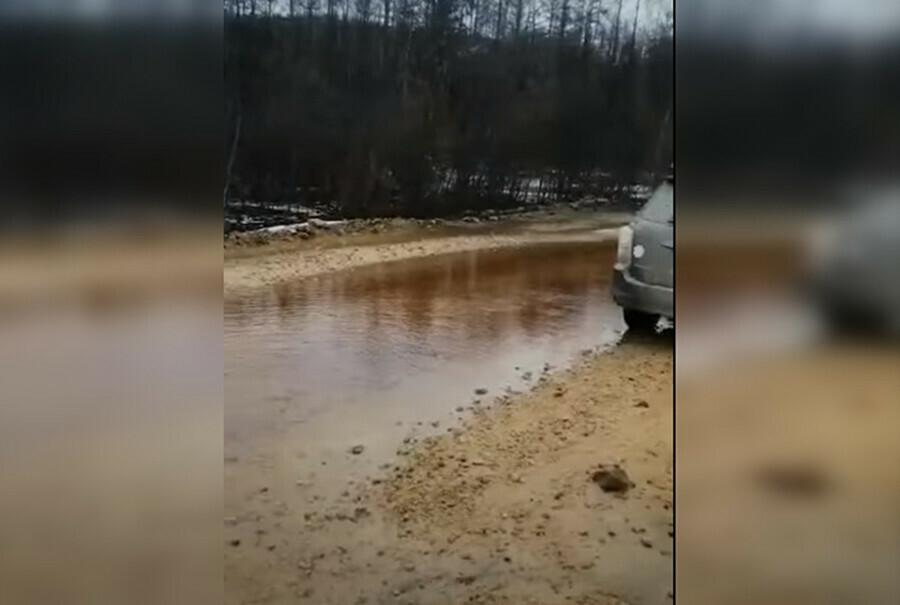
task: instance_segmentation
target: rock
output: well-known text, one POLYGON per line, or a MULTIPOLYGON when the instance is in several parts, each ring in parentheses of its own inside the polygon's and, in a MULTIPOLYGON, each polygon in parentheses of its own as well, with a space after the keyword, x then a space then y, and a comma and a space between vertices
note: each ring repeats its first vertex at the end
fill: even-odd
POLYGON ((464 407, 462 406, 457 406, 455 411, 460 413, 464 411, 464 407))
POLYGON ((640 544, 646 548, 648 548, 648 549, 653 547, 653 545, 652 541, 645 537, 640 538, 640 544))
POLYGON ((757 473, 757 480, 768 489, 786 496, 797 497, 817 497, 822 495, 831 487, 828 479, 820 469, 807 465, 778 465, 764 468, 757 473))
POLYGON ((643 409, 649 408, 649 404, 648 402, 644 400, 639 400, 634 406, 634 407, 639 408, 645 408, 643 409))
POLYGON ((634 486, 627 474, 617 463, 611 466, 603 465, 591 475, 591 479, 605 492, 624 493, 634 486))
POLYGON ((407 564, 404 568, 405 571, 407 572, 411 572, 415 571, 416 568, 414 564, 407 564))
POLYGON ((231 539, 229 543, 232 547, 236 547, 240 545, 241 543, 242 542, 238 539, 231 539))
POLYGON ((437 428, 439 425, 440 424, 439 421, 436 420, 431 422, 431 426, 437 428))
POLYGON ((480 396, 485 395, 488 393, 488 389, 483 387, 482 387, 475 389, 475 394, 480 396))
POLYGON ((355 445, 350 449, 350 453, 354 455, 358 455, 362 453, 364 450, 364 446, 362 445, 355 445))

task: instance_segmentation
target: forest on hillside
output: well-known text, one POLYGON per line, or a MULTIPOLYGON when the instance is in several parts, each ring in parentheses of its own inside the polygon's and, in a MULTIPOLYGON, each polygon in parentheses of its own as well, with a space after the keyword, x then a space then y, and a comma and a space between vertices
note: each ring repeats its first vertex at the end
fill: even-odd
POLYGON ((673 18, 653 0, 469 0, 225 0, 225 200, 327 207, 340 216, 443 216, 478 209, 511 207, 542 200, 574 200, 589 196, 613 196, 627 187, 663 176, 672 160, 673 18))

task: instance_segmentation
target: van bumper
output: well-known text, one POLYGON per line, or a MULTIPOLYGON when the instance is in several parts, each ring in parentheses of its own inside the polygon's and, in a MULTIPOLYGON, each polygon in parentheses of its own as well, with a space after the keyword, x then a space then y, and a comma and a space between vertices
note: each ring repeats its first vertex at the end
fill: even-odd
POLYGON ((614 301, 623 308, 662 316, 674 320, 674 289, 670 287, 648 284, 633 278, 626 271, 614 269, 612 291, 614 301))

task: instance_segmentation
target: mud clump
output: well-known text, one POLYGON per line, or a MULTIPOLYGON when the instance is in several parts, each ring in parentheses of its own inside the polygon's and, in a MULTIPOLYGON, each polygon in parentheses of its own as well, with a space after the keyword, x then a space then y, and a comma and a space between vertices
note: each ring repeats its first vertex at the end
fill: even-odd
POLYGON ((812 498, 824 495, 831 487, 828 479, 820 469, 807 465, 772 465, 760 469, 757 474, 757 481, 770 491, 792 497, 812 498))
POLYGON ((617 464, 611 465, 600 465, 599 469, 593 472, 590 479, 597 484, 604 492, 611 493, 625 493, 636 485, 630 479, 626 471, 617 464))

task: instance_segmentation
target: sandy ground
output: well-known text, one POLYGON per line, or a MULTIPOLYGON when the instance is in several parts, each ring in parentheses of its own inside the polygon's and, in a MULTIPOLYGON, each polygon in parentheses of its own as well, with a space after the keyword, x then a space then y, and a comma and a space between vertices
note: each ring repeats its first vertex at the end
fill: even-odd
POLYGON ((900 561, 900 482, 897 471, 900 449, 896 428, 900 425, 900 351, 888 346, 823 342, 796 350, 778 351, 743 357, 739 363, 721 364, 713 371, 683 372, 679 361, 676 417, 678 566, 678 595, 689 603, 874 603, 896 603, 900 585, 896 572, 900 561))
POLYGON ((587 356, 569 370, 546 373, 532 392, 513 397, 499 397, 473 407, 472 415, 450 433, 420 441, 365 485, 349 486, 336 504, 309 498, 303 510, 289 510, 265 490, 246 499, 242 515, 226 520, 226 601, 234 603, 308 602, 313 603, 586 603, 608 605, 624 603, 668 603, 673 577, 672 458, 673 351, 670 337, 641 342, 627 342, 611 352, 587 356), (621 464, 635 485, 624 494, 606 493, 590 478, 600 464, 621 464))
POLYGON ((226 295, 243 290, 381 262, 480 249, 490 249, 546 242, 597 240, 604 237, 615 238, 615 227, 628 223, 628 214, 592 211, 537 218, 533 220, 462 226, 430 230, 407 228, 391 230, 376 235, 356 234, 342 236, 326 234, 312 241, 277 242, 251 249, 226 248, 224 264, 224 286, 226 295))

